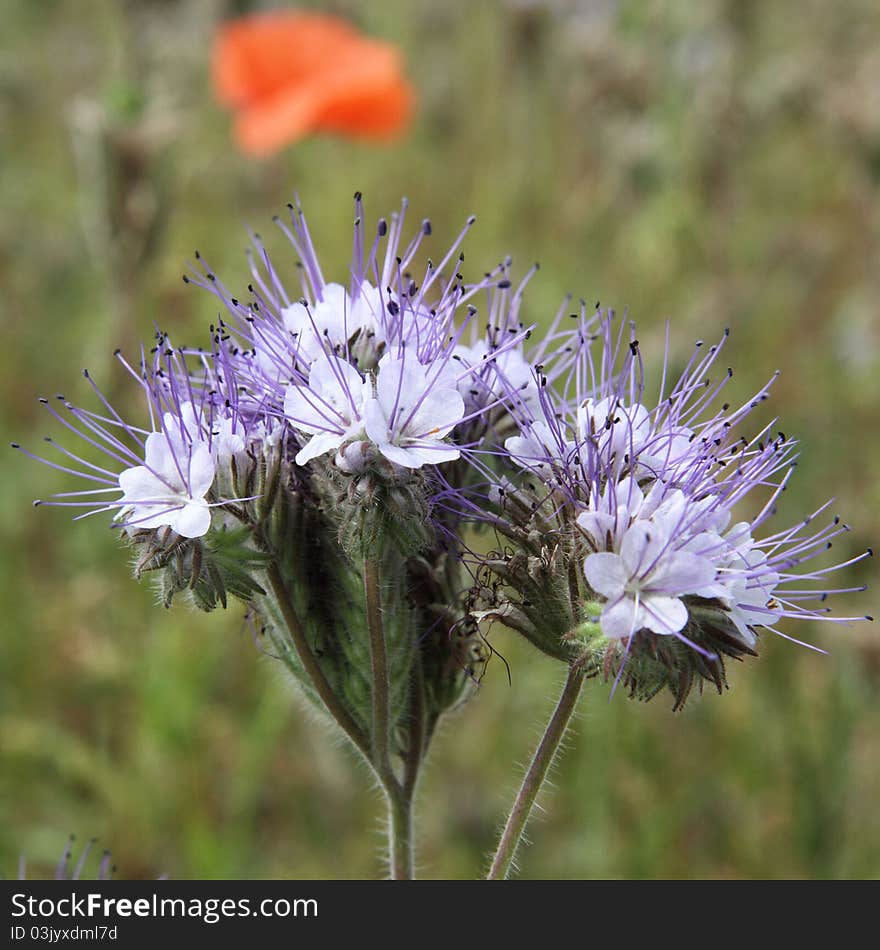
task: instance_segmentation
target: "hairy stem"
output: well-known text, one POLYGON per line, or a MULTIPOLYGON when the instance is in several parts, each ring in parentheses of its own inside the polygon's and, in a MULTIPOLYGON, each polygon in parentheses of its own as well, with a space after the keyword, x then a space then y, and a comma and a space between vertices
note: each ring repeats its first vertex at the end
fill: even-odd
POLYGON ((412 810, 412 797, 407 791, 393 792, 386 788, 389 806, 389 854, 390 874, 391 880, 412 880, 414 876, 412 810))
POLYGON ((563 690, 533 757, 515 800, 496 850, 487 879, 505 879, 509 876, 522 835, 538 795, 561 743, 577 704, 584 678, 583 670, 579 664, 570 666, 563 690))
POLYGON ((386 647, 383 626, 379 569, 376 561, 365 557, 364 565, 365 599, 367 623, 369 632, 372 675, 372 761, 380 775, 390 771, 389 750, 389 692, 386 647))
POLYGON ((417 783, 421 764, 427 747, 425 712, 425 694, 424 675, 420 653, 416 651, 413 661, 410 686, 411 692, 410 700, 409 743, 406 755, 403 786, 405 794, 412 797, 417 783))

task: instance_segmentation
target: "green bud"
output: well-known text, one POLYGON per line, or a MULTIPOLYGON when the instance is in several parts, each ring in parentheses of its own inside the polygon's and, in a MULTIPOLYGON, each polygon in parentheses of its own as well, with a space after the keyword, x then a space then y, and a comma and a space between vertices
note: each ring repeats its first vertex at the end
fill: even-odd
POLYGON ((170 606, 175 596, 182 593, 198 608, 209 612, 219 606, 226 608, 230 594, 248 604, 255 595, 265 592, 256 578, 263 566, 265 555, 253 548, 250 528, 213 527, 204 537, 192 539, 183 538, 168 529, 135 532, 131 541, 140 551, 134 566, 135 577, 139 579, 143 574, 155 572, 160 598, 166 607, 170 606))
POLYGON ((705 684, 711 684, 720 694, 727 686, 724 657, 739 659, 746 655, 756 655, 755 651, 743 641, 742 636, 724 611, 706 601, 688 601, 689 620, 682 633, 694 646, 673 635, 661 636, 645 630, 635 633, 628 647, 626 641, 612 640, 600 635, 584 643, 584 659, 588 675, 599 675, 614 682, 619 676, 621 685, 628 690, 632 698, 648 701, 666 689, 674 697, 673 711, 682 709, 695 686, 701 693, 705 684))

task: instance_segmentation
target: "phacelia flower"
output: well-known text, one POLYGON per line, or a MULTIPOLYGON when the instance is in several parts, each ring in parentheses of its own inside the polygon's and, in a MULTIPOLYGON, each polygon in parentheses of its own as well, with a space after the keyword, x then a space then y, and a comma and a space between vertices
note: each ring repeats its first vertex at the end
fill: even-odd
POLYGON ((209 444, 194 437, 182 422, 182 414, 191 412, 191 403, 181 405, 181 417, 166 412, 163 417, 162 431, 150 433, 144 442, 145 463, 125 469, 119 475, 119 486, 123 493, 117 518, 124 520, 129 528, 155 528, 167 526, 182 536, 189 538, 200 537, 208 531, 211 521, 210 507, 206 497, 215 479, 215 466, 209 444))
POLYGON ((74 452, 47 436, 45 441, 63 457, 75 463, 76 469, 36 455, 40 461, 99 486, 61 493, 37 504, 84 509, 82 516, 112 511, 115 522, 129 533, 165 528, 188 540, 204 536, 212 525, 212 509, 224 502, 218 491, 220 469, 245 450, 244 425, 229 407, 213 405, 212 379, 190 371, 183 353, 170 348, 161 334, 152 365, 144 361, 139 371, 118 357, 145 394, 151 427, 139 427, 126 422, 92 384, 104 407, 105 415, 78 407, 58 396, 64 415, 47 399, 40 400, 56 420, 83 442, 92 457, 96 450, 104 455, 103 465, 74 452))
POLYGON ((452 461, 460 457, 460 449, 443 441, 465 415, 464 401, 457 389, 443 382, 443 364, 432 379, 431 370, 414 361, 390 352, 384 355, 379 362, 375 384, 376 394, 365 406, 365 432, 385 458, 395 464, 408 469, 420 468, 425 465, 452 461))
POLYGON ((488 521, 513 544, 508 553, 474 559, 505 582, 510 593, 506 606, 497 602, 497 589, 478 575, 477 596, 487 602, 480 615, 505 620, 550 655, 572 658, 579 650, 594 651, 600 671, 625 681, 635 694, 647 697, 667 685, 680 705, 696 678, 724 685, 722 655, 737 657, 754 652, 762 628, 792 639, 778 627, 783 620, 829 619, 840 624, 862 617, 828 617, 827 596, 859 588, 826 589, 821 583, 827 575, 869 555, 869 551, 827 568, 804 568, 848 528, 837 518, 815 530, 815 520, 827 506, 790 528, 765 538, 761 530, 792 473, 795 442, 767 427, 751 438, 741 436, 740 423, 767 395, 770 384, 737 408, 716 405, 732 374, 728 369, 715 383, 710 376, 727 337, 704 353, 702 344, 668 392, 665 366, 658 403, 646 402, 641 352, 632 329, 628 340, 609 312, 588 316, 582 308, 575 330, 558 338, 557 352, 543 352, 542 363, 556 363, 555 386, 535 367, 540 399, 508 397, 519 431, 477 463, 489 483, 486 495, 466 509, 474 519, 488 521), (752 520, 733 523, 734 509, 758 492, 766 494, 752 520))
POLYGON ((459 248, 473 218, 435 265, 430 259, 421 275, 413 273, 415 257, 433 228, 424 220, 413 238, 404 242, 403 229, 407 208, 378 223, 371 246, 366 244, 360 195, 356 195, 354 245, 348 286, 325 279, 302 212, 292 204, 289 224, 277 221, 300 261, 299 298, 283 284, 261 240, 255 238, 249 303, 231 294, 199 257, 200 268, 189 278, 219 296, 229 312, 216 333, 218 371, 230 389, 234 381, 238 411, 285 422, 300 445, 294 459, 300 467, 328 454, 338 471, 360 475, 368 469, 396 473, 454 461, 504 414, 502 407, 512 389, 523 399, 525 376, 535 380, 520 351, 528 330, 513 322, 505 261, 475 284, 466 284, 460 272, 459 248), (504 340, 464 342, 464 334, 472 331, 481 295, 485 295, 489 328, 505 324, 504 340))

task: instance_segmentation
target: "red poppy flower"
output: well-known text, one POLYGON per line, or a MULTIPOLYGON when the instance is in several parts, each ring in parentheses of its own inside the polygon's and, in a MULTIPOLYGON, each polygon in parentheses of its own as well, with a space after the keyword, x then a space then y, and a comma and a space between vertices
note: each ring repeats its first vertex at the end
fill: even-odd
POLYGON ((414 93, 403 74, 402 58, 396 46, 362 36, 346 20, 326 14, 278 11, 249 16, 223 24, 216 35, 213 52, 213 83, 218 100, 236 111, 235 136, 241 149, 253 155, 267 155, 312 132, 329 132, 354 137, 382 139, 394 136, 405 128, 412 112, 414 93))

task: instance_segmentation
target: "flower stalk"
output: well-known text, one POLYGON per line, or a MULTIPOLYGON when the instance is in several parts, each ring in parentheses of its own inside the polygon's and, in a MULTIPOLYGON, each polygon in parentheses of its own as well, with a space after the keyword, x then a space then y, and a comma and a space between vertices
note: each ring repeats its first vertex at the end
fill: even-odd
POLYGON ((565 735, 578 702, 584 679, 584 671, 581 664, 573 663, 569 667, 565 683, 556 706, 530 763, 508 817, 486 877, 487 880, 502 880, 508 878, 513 867, 517 850, 534 805, 565 735))
POLYGON ((381 776, 391 772, 389 753, 389 697, 387 652, 383 627, 380 579, 379 568, 375 558, 364 558, 365 609, 369 634, 372 677, 372 735, 371 747, 373 764, 381 776))

